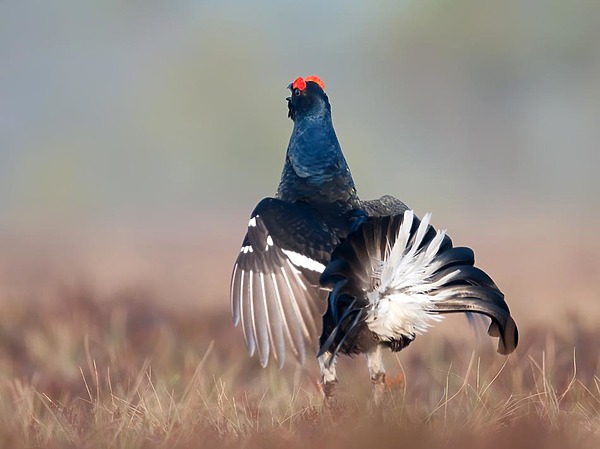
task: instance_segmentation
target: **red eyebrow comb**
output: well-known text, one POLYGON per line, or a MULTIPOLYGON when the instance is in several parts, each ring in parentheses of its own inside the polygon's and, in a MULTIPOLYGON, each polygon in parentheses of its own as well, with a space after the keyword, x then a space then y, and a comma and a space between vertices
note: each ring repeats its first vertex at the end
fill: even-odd
POLYGON ((318 77, 314 75, 311 75, 307 77, 306 76, 305 81, 311 81, 317 84, 321 87, 322 90, 325 90, 325 85, 323 81, 318 77))
POLYGON ((298 89, 301 91, 303 91, 306 87, 306 82, 303 77, 298 77, 292 84, 292 88, 294 89, 298 89))

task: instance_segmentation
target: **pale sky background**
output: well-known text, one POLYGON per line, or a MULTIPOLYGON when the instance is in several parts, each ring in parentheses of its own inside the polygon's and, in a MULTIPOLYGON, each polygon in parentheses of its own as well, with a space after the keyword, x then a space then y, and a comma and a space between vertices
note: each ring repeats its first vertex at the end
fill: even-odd
POLYGON ((504 211, 512 216, 533 210, 551 215, 559 208, 585 216, 599 212, 600 175, 600 1, 524 1, 484 2, 472 0, 414 1, 257 1, 64 1, 2 1, 0 10, 0 227, 60 225, 64 223, 131 221, 139 218, 172 222, 191 213, 214 217, 220 212, 245 218, 259 199, 275 192, 292 124, 286 116, 286 85, 299 75, 316 74, 323 78, 333 106, 334 122, 362 198, 394 194, 419 211, 504 211))

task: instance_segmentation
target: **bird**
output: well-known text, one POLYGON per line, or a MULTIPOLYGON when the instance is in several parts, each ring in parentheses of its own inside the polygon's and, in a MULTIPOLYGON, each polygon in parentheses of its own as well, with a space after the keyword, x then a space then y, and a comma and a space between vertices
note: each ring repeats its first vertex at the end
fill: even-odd
POLYGON ((502 292, 484 271, 475 266, 474 253, 469 247, 455 247, 446 231, 433 228, 429 212, 419 219, 405 203, 389 194, 373 200, 360 199, 333 125, 330 102, 322 79, 313 75, 296 78, 289 86, 288 117, 294 122, 281 176, 275 196, 262 199, 251 213, 245 236, 233 267, 230 289, 231 311, 234 325, 241 324, 244 342, 250 357, 256 353, 263 368, 273 359, 282 368, 290 351, 301 364, 310 356, 316 356, 320 369, 320 384, 326 404, 334 401, 337 384, 336 362, 339 355, 365 355, 372 385, 372 400, 379 405, 385 384, 384 349, 400 351, 447 313, 481 314, 491 319, 488 334, 499 339, 498 352, 509 355, 518 345, 518 330, 502 292))

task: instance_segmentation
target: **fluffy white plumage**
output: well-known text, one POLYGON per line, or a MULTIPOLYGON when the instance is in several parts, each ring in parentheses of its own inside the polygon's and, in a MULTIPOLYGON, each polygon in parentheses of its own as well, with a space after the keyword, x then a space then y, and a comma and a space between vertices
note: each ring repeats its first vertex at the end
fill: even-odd
POLYGON ((414 217, 413 211, 407 210, 394 244, 387 252, 387 257, 380 261, 373 274, 375 287, 373 291, 367 293, 370 304, 366 320, 369 329, 380 336, 383 340, 394 340, 402 336, 413 338, 417 334, 425 332, 432 322, 442 320, 442 315, 434 314, 436 300, 446 299, 447 295, 439 294, 434 296, 429 293, 443 285, 460 270, 454 271, 434 282, 430 279, 436 269, 432 264, 439 250, 445 236, 446 230, 437 230, 436 235, 424 248, 419 248, 428 230, 431 217, 430 213, 426 214, 421 222, 413 239, 409 239, 414 217))

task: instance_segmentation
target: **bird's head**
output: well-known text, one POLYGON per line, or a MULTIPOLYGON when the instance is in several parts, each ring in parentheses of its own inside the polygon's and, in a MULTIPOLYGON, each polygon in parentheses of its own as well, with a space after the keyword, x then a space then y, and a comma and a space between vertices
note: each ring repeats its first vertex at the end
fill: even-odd
POLYGON ((288 102, 288 117, 294 121, 300 117, 318 117, 330 113, 330 105, 327 96, 324 91, 324 82, 316 76, 312 75, 305 78, 299 77, 287 86, 291 91, 291 96, 286 98, 288 102))

